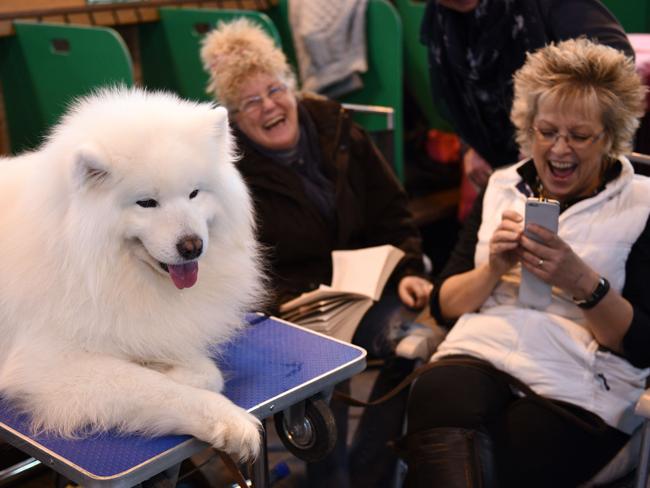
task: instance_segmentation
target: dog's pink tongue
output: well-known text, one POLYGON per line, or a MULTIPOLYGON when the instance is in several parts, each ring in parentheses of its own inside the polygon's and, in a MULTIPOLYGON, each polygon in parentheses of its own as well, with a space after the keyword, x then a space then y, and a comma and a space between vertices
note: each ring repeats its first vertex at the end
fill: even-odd
POLYGON ((198 263, 195 261, 186 264, 176 265, 168 264, 169 273, 173 282, 178 289, 188 288, 192 286, 196 283, 198 275, 198 263))

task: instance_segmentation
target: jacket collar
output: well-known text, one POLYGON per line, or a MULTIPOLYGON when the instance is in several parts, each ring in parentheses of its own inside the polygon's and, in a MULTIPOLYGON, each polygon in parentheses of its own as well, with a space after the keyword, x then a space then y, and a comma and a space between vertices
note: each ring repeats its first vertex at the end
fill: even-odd
MULTIPOLYGON (((593 196, 581 199, 573 203, 566 209, 567 213, 573 213, 587 209, 607 199, 611 198, 619 193, 631 182, 634 175, 634 170, 632 164, 625 156, 621 156, 616 160, 620 167, 620 171, 617 176, 606 182, 602 188, 593 196)), ((506 168, 495 171, 495 184, 500 187, 504 191, 516 192, 520 198, 526 198, 534 195, 528 191, 532 190, 528 181, 534 168, 532 159, 528 158, 506 168)))

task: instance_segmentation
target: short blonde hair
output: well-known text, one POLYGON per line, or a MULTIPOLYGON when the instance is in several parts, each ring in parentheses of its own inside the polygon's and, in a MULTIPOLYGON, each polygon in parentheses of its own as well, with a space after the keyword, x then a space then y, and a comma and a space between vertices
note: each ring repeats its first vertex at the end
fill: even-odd
POLYGON ((237 96, 241 84, 251 76, 258 74, 265 74, 275 77, 288 86, 291 91, 295 90, 295 76, 288 64, 285 55, 275 44, 273 39, 257 24, 243 17, 227 23, 219 22, 216 29, 206 35, 202 42, 200 54, 204 68, 210 75, 207 92, 214 95, 216 99, 230 110, 235 109, 234 105, 238 100, 237 96))
POLYGON ((530 155, 532 138, 531 132, 534 118, 537 114, 540 99, 549 99, 578 109, 582 103, 586 113, 591 113, 595 107, 602 113, 602 121, 609 143, 607 154, 612 159, 631 151, 633 138, 645 109, 645 89, 635 69, 633 60, 614 48, 596 43, 582 37, 550 45, 528 54, 525 64, 514 75, 514 96, 511 114, 511 119, 516 128, 516 137, 522 151, 530 155))

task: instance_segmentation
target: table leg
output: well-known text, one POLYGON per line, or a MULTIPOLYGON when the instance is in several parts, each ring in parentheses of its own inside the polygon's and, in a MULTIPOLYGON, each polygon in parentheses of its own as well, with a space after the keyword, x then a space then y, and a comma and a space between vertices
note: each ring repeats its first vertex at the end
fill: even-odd
POLYGON ((253 488, 267 488, 270 486, 269 477, 267 445, 267 440, 265 420, 262 420, 262 448, 259 456, 252 465, 251 479, 253 484, 253 488))

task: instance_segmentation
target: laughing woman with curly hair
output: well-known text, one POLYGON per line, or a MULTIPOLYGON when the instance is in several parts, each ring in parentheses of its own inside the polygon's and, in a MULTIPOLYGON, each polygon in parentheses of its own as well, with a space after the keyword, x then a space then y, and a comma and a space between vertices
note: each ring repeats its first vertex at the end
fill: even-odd
MULTIPOLYGON (((275 295, 274 306, 331 281, 332 269, 331 251, 339 249, 353 249, 388 244, 398 247, 406 254, 394 272, 381 300, 367 312, 356 331, 353 342, 366 348, 371 356, 386 360, 373 389, 373 397, 379 396, 408 373, 413 364, 394 357, 395 339, 402 324, 414 315, 412 310, 424 306, 431 288, 423 269, 420 235, 407 208, 407 198, 392 170, 363 129, 352 121, 346 110, 338 102, 297 93, 295 79, 283 53, 262 29, 245 19, 217 26, 204 40, 201 56, 210 76, 209 89, 228 110, 241 154, 238 166, 251 190, 259 224, 259 238, 269 251, 271 289, 275 295)), ((308 466, 309 486, 381 486, 390 479, 397 458, 385 444, 400 434, 406 400, 403 396, 380 408, 367 411, 361 419, 353 449, 348 459, 345 451, 347 424, 346 407, 333 403, 339 430, 339 440, 335 452, 322 462, 308 466)))

